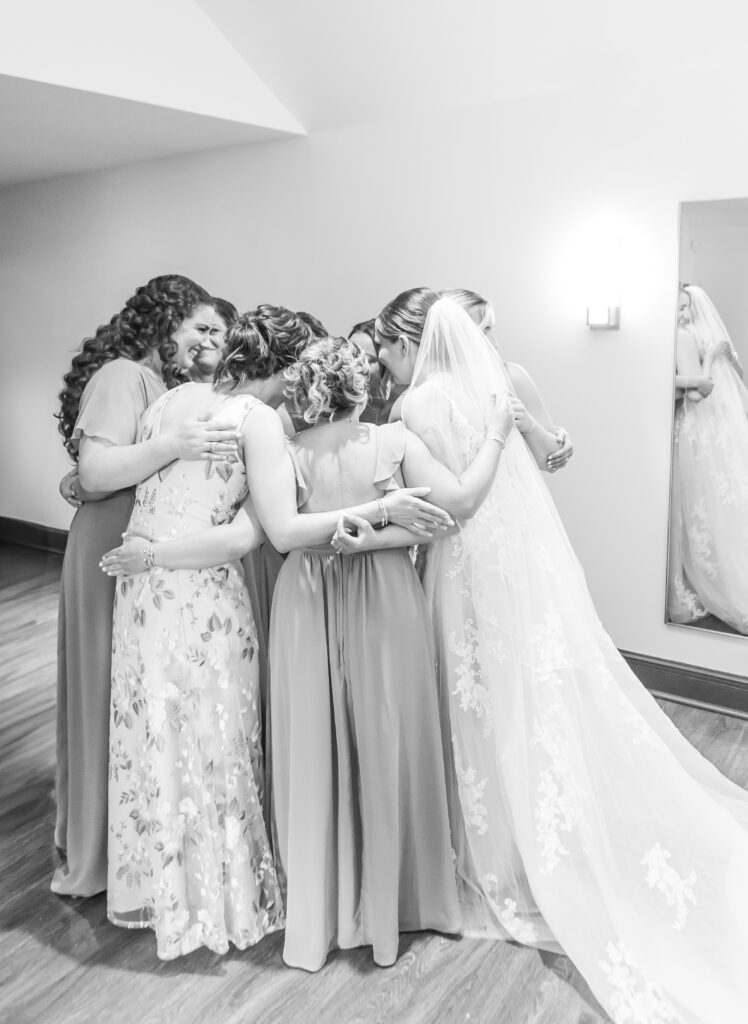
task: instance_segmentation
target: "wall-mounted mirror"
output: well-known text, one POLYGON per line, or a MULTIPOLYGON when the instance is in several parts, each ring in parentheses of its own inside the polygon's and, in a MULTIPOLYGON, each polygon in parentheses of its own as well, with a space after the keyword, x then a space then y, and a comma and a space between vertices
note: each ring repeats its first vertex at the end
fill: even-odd
POLYGON ((682 203, 680 209, 680 241, 675 364, 672 463, 666 622, 748 637, 748 396, 743 368, 748 372, 748 199, 682 203))

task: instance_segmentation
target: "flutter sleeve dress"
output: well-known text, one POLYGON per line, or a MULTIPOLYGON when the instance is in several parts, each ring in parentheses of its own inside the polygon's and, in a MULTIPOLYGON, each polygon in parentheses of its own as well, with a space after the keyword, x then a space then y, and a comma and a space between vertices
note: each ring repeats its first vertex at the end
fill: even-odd
MULTIPOLYGON (((104 575, 98 565, 101 555, 120 544, 133 507, 134 488, 119 490, 101 501, 84 503, 76 512, 71 525, 63 565, 59 611, 57 699, 57 808, 55 843, 65 855, 65 861, 54 873, 51 890, 62 895, 91 896, 106 889, 108 738, 111 665, 112 618, 115 580, 104 575)), ((136 443, 140 417, 148 406, 166 391, 164 381, 151 370, 129 359, 117 358, 94 372, 83 393, 73 438, 77 442, 82 436, 102 438, 117 446, 136 443)))
MULTIPOLYGON (((372 945, 374 960, 384 967, 396 961, 400 931, 431 929, 454 934, 462 927, 452 856, 433 651, 425 598, 406 548, 347 555, 321 550, 292 550, 279 573, 271 615, 270 688, 273 805, 276 863, 285 876, 287 920, 283 958, 288 965, 314 971, 323 967, 330 949, 372 945)), ((380 494, 401 485, 396 479, 406 443, 401 425, 377 428, 379 450, 373 491, 380 494)), ((298 505, 303 508, 316 481, 304 480, 297 466, 298 505)))

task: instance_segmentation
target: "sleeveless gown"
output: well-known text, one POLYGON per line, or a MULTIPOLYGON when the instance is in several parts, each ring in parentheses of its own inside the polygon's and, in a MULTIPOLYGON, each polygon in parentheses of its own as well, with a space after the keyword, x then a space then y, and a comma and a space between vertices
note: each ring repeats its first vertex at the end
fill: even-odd
MULTIPOLYGON (((346 556, 315 550, 292 550, 279 573, 271 616, 270 687, 274 848, 280 871, 285 875, 287 920, 283 958, 287 964, 313 971, 321 969, 331 949, 372 945, 374 961, 385 967, 397 958, 400 931, 429 929, 458 933, 461 923, 451 852, 444 760, 429 623, 423 593, 406 548, 346 556)), ((375 495, 401 485, 396 479, 405 448, 402 428, 398 425, 376 428, 378 459, 372 491, 375 495)), ((308 500, 315 480, 304 480, 297 467, 299 508, 308 500)))
MULTIPOLYGON (((239 562, 208 569, 171 571, 160 567, 118 580, 114 611, 110 743, 108 917, 117 926, 154 928, 159 958, 171 959, 204 945, 218 954, 227 952, 229 940, 242 950, 283 925, 282 905, 262 814, 263 781, 256 630, 239 562)), ((248 492, 243 462, 178 461, 138 485, 129 531, 155 540, 172 539, 230 521, 248 492)), ((248 395, 217 399, 211 412, 237 428, 258 402, 248 395)), ((158 433, 165 405, 180 389, 174 390, 150 407, 143 420, 144 438, 158 433)), ((209 387, 188 383, 184 388, 209 387)))
MULTIPOLYGON (((691 623, 711 613, 742 634, 748 634, 748 394, 735 369, 724 355, 718 355, 712 366, 713 392, 701 401, 680 400, 675 412, 670 553, 668 576, 668 619, 677 623, 691 623)), ((695 334, 703 363, 707 351, 695 334)))
MULTIPOLYGON (((479 905, 465 909, 467 933, 505 938, 569 955, 615 1024, 741 1024, 748 1005, 748 796, 689 745, 633 674, 599 623, 580 567, 540 474, 517 431, 512 431, 488 499, 458 535, 430 546, 424 582, 436 639, 439 682, 450 709, 454 756, 466 832, 467 851, 456 834, 457 861, 481 895, 479 905)), ((432 451, 455 472, 462 472, 482 443, 483 411, 470 406, 448 379, 423 384, 439 391, 443 420, 433 423, 432 451)))

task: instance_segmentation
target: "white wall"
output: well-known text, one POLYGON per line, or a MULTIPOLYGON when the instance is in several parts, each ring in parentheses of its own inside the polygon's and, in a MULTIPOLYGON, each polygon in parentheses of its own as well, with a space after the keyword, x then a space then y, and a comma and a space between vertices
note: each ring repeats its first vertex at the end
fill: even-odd
POLYGON ((337 333, 376 311, 401 288, 422 284, 471 286, 494 299, 505 353, 529 367, 556 418, 570 429, 578 451, 568 469, 550 481, 564 520, 583 564, 601 617, 620 648, 745 675, 748 657, 747 641, 663 625, 679 200, 748 194, 748 151, 726 98, 742 95, 742 84, 719 70, 709 76, 665 80, 616 94, 571 95, 493 105, 394 124, 370 126, 7 189, 0 193, 0 235, 5 253, 0 291, 5 372, 1 409, 3 494, 0 514, 62 527, 70 513, 56 495, 56 481, 67 466, 51 415, 61 376, 79 339, 115 311, 134 286, 156 273, 183 272, 242 306, 268 300, 311 310, 337 333), (590 333, 584 325, 586 240, 602 226, 623 240, 622 328, 618 333, 590 333), (683 127, 684 110, 703 127, 703 144, 693 151, 683 127))

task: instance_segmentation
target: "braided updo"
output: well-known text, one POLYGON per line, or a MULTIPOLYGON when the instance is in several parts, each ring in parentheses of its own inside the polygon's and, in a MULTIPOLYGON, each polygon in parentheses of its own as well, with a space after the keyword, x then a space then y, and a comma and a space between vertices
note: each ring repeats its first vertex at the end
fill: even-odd
POLYGON ((312 342, 301 354, 298 360, 286 372, 285 376, 288 383, 285 394, 296 414, 310 424, 315 424, 321 419, 333 420, 336 415, 348 413, 359 405, 363 407, 368 397, 369 364, 366 355, 356 343, 340 337, 328 337, 312 342))
POLYGON ((212 305, 209 294, 193 281, 180 275, 164 275, 153 279, 138 289, 108 324, 99 327, 94 336, 84 340, 78 353, 73 357, 71 370, 63 376, 64 386, 59 394, 60 410, 55 416, 59 421, 58 428, 64 439, 64 444, 70 456, 77 460, 77 446, 72 437, 83 391, 94 373, 106 363, 120 357, 140 361, 152 350, 157 350, 161 358, 163 379, 169 388, 181 382, 178 365, 174 359, 178 347, 172 337, 185 319, 192 315, 199 305, 212 305))

